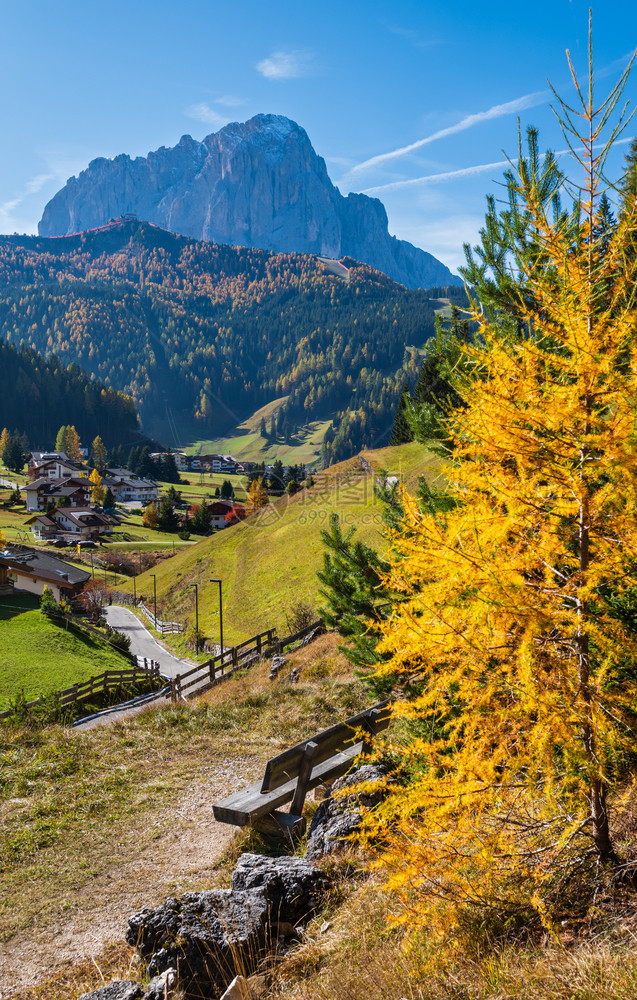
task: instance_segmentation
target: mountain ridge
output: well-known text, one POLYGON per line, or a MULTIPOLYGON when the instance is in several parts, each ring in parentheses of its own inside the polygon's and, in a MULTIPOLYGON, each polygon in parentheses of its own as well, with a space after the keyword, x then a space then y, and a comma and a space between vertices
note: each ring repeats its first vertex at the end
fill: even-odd
POLYGON ((308 423, 331 420, 322 445, 324 462, 336 461, 381 438, 392 426, 395 407, 405 380, 416 380, 420 350, 434 330, 435 311, 447 289, 409 290, 365 264, 348 259, 349 283, 330 275, 316 257, 212 244, 177 235, 138 220, 126 220, 68 237, 0 236, 0 326, 6 339, 18 347, 22 342, 46 354, 57 353, 65 364, 75 362, 115 389, 133 397, 146 432, 171 444, 220 437, 269 401, 288 397, 268 437, 294 445, 308 423))
POLYGON ((284 252, 300 252, 332 257, 350 256, 373 267, 410 288, 463 284, 461 280, 431 254, 389 234, 387 213, 381 201, 356 192, 343 196, 330 179, 324 159, 316 153, 304 128, 285 116, 260 114, 243 123, 232 123, 198 141, 185 134, 174 147, 163 146, 142 158, 122 153, 112 159, 102 157, 92 160, 79 176, 70 178, 46 205, 38 229, 40 237, 66 235, 105 224, 110 218, 131 214, 176 233, 200 240, 284 252))

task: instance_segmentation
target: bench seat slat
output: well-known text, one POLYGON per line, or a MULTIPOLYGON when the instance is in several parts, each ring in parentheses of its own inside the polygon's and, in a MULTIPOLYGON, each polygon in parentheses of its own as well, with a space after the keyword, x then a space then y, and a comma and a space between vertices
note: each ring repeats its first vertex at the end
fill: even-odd
MULTIPOLYGON (((213 805, 215 820, 239 826, 245 826, 292 800, 296 787, 296 777, 271 791, 261 792, 262 781, 258 781, 240 791, 234 793, 213 805)), ((308 790, 312 790, 325 781, 340 776, 349 770, 356 756, 360 755, 363 745, 361 741, 315 765, 308 783, 308 790)))
MULTIPOLYGON (((374 712, 375 726, 377 731, 387 728, 390 722, 389 699, 343 722, 335 725, 315 736, 311 736, 311 741, 317 744, 314 758, 315 766, 331 757, 336 750, 358 739, 358 745, 360 746, 359 730, 365 727, 365 721, 374 712)), ((285 786, 291 779, 296 779, 305 751, 306 745, 309 741, 305 741, 287 750, 267 763, 261 789, 263 793, 271 792, 281 786, 285 786)))

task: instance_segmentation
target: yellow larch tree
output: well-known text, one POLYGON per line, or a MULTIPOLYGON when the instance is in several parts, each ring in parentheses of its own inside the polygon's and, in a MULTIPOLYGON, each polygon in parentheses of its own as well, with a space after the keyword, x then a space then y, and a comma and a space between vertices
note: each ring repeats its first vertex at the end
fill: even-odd
POLYGON ((97 468, 94 468, 89 477, 91 495, 91 499, 94 504, 102 504, 104 499, 105 493, 102 478, 97 468))
POLYGON ((103 470, 105 469, 107 460, 107 451, 101 436, 97 435, 94 439, 91 446, 91 458, 96 468, 103 470))
POLYGON ((559 105, 558 116, 578 163, 580 206, 569 220, 541 202, 534 179, 523 168, 517 173, 516 192, 533 233, 533 249, 522 266, 518 312, 523 324, 522 336, 491 320, 475 305, 476 338, 467 346, 460 389, 464 404, 447 421, 453 448, 445 473, 452 508, 437 515, 424 514, 413 498, 404 495, 404 522, 392 538, 392 566, 385 584, 403 597, 386 624, 379 649, 390 656, 377 673, 418 686, 418 697, 396 701, 394 713, 411 720, 412 739, 393 748, 409 775, 367 819, 366 836, 376 846, 390 886, 402 896, 406 921, 422 921, 441 898, 452 923, 456 906, 474 902, 507 911, 533 905, 548 923, 568 879, 589 861, 616 872, 626 863, 611 834, 608 799, 627 780, 625 760, 635 748, 637 708, 637 630, 623 608, 637 580, 637 370, 634 237, 635 209, 626 212, 610 236, 599 237, 599 201, 606 188, 603 165, 623 117, 605 145, 602 134, 616 105, 626 76, 600 107, 594 107, 592 69, 588 89, 581 90, 574 73, 578 106, 559 105))
POLYGON ((256 513, 268 504, 268 495, 261 476, 258 476, 251 484, 248 490, 246 498, 246 510, 248 515, 256 513))

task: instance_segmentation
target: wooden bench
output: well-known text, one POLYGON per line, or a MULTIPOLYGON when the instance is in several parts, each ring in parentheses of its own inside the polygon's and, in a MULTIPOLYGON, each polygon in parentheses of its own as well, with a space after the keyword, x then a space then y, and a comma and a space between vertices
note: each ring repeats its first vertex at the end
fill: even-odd
POLYGON ((217 821, 239 826, 251 826, 267 833, 284 833, 290 836, 301 836, 305 829, 305 820, 302 813, 307 792, 347 772, 352 766, 354 759, 368 748, 372 736, 388 727, 390 720, 390 701, 386 700, 359 714, 322 732, 287 750, 267 763, 263 780, 232 794, 212 806, 217 821), (289 812, 281 812, 280 807, 291 800, 289 812))

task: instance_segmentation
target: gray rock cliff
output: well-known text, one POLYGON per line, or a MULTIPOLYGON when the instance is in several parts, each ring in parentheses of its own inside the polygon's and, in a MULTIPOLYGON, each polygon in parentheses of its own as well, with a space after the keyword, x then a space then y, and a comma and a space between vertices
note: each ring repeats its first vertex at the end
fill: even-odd
POLYGON ((329 178, 324 160, 316 154, 304 129, 284 116, 259 114, 245 123, 232 123, 199 142, 185 134, 173 148, 164 147, 134 160, 124 153, 112 159, 95 158, 78 177, 72 177, 47 204, 38 228, 41 236, 65 235, 104 225, 109 220, 128 213, 177 233, 207 241, 268 249, 277 252, 302 252, 333 257, 350 256, 373 266, 410 288, 462 283, 434 256, 389 234, 386 210, 380 201, 361 194, 342 196, 329 178))

